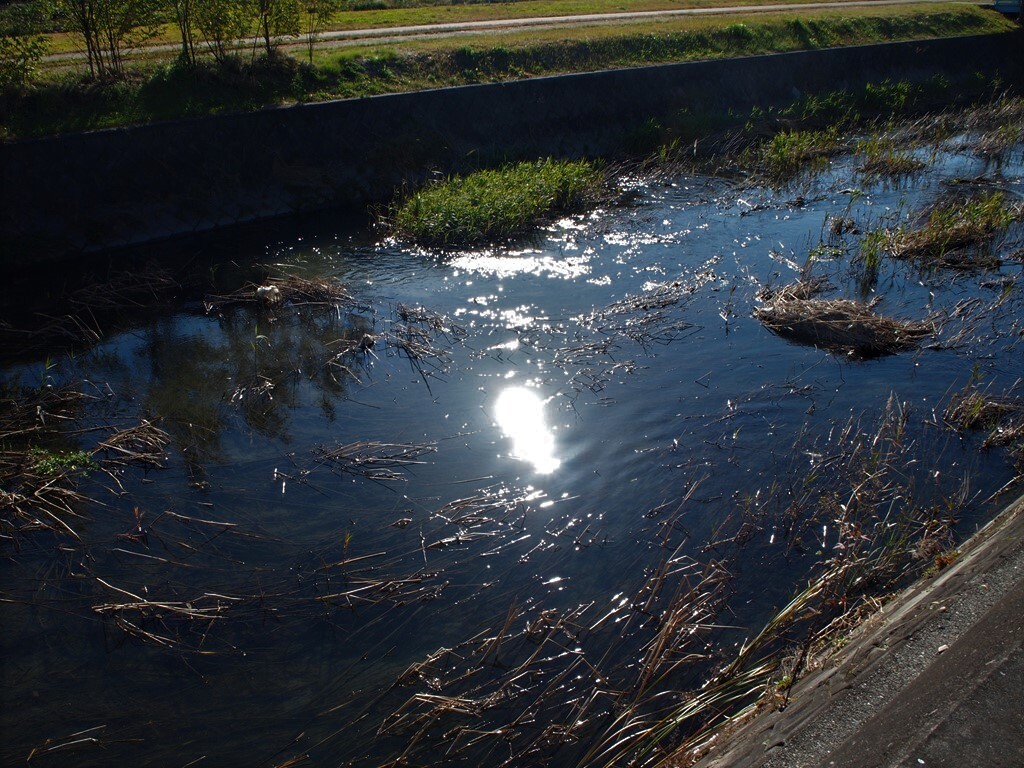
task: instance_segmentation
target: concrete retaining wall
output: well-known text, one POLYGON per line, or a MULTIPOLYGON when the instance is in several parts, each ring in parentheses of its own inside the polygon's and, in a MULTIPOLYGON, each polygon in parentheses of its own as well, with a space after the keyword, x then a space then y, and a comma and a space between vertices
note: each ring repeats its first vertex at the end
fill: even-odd
POLYGON ((978 74, 1020 78, 1024 35, 1018 33, 839 49, 652 67, 483 85, 273 109, 250 114, 181 121, 0 145, 0 264, 29 264, 299 211, 362 205, 390 198, 397 186, 433 171, 457 172, 491 162, 541 156, 602 156, 621 150, 651 119, 672 126, 684 115, 746 113, 754 106, 782 105, 801 93, 823 93, 888 79, 923 80, 940 73, 954 82, 978 74))

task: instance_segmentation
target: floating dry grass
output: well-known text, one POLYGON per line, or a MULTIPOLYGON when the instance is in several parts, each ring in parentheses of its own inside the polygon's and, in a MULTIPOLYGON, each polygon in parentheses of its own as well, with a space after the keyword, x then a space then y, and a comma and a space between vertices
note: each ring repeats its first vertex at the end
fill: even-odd
POLYGON ((204 625, 197 630, 204 635, 208 630, 211 623, 225 618, 225 613, 242 598, 206 593, 184 600, 162 600, 150 597, 143 597, 125 589, 115 586, 101 578, 97 577, 93 580, 117 599, 109 602, 98 603, 92 606, 93 612, 111 620, 115 625, 129 636, 167 648, 181 648, 184 644, 182 638, 183 632, 193 633, 197 631, 196 622, 204 625))
POLYGON ((619 595, 608 605, 589 603, 565 610, 543 609, 514 602, 500 624, 450 649, 444 647, 408 669, 396 679, 396 686, 419 688, 383 721, 378 736, 398 736, 406 746, 397 760, 417 760, 437 746, 437 738, 443 738, 445 760, 460 760, 483 755, 499 766, 536 764, 555 751, 573 745, 586 754, 579 764, 612 765, 626 732, 642 728, 650 703, 646 698, 669 677, 706 659, 702 640, 714 626, 718 610, 728 591, 729 573, 717 565, 702 566, 676 552, 665 558, 632 599, 619 595), (649 639, 641 648, 639 671, 613 670, 610 663, 617 653, 637 642, 641 636, 649 639))
MULTIPOLYGON (((947 552, 954 512, 964 498, 948 494, 946 506, 916 505, 910 488, 915 442, 908 434, 909 410, 893 397, 873 429, 856 418, 830 431, 823 444, 794 445, 794 454, 819 456, 811 474, 791 487, 775 486, 760 507, 777 506, 774 529, 797 547, 802 536, 822 536, 814 546, 826 554, 810 571, 804 586, 734 651, 721 618, 732 594, 733 578, 725 560, 696 561, 682 552, 688 536, 676 524, 699 482, 692 485, 679 503, 661 504, 647 516, 667 516, 670 530, 663 542, 665 555, 633 590, 571 608, 547 608, 533 601, 514 601, 495 625, 454 646, 439 648, 397 675, 392 693, 412 689, 382 722, 376 736, 396 739, 395 765, 432 759, 436 765, 481 759, 500 766, 541 765, 557 753, 562 764, 591 767, 686 765, 709 748, 720 725, 739 714, 764 706, 784 706, 787 687, 815 663, 818 649, 853 619, 878 605, 877 595, 930 564, 938 552, 947 552)), ((475 515, 477 500, 468 499, 470 514, 475 515)))
POLYGON ((326 278, 313 279, 291 274, 269 278, 260 283, 248 283, 230 294, 208 296, 204 302, 207 313, 217 312, 231 306, 252 305, 274 308, 280 306, 356 306, 357 302, 344 285, 338 281, 326 278))
POLYGON ((936 321, 941 335, 935 347, 945 349, 965 349, 984 342, 997 328, 1006 330, 996 331, 1005 345, 1006 353, 1012 353, 1019 344, 1024 341, 1024 317, 1022 301, 1024 294, 1020 291, 1020 275, 1003 274, 996 279, 982 282, 981 287, 996 291, 995 296, 987 301, 983 295, 959 300, 953 306, 942 310, 936 321))
POLYGON ((405 357, 429 387, 428 377, 442 375, 447 371, 452 359, 451 346, 467 336, 466 330, 442 314, 421 306, 398 304, 382 337, 386 344, 384 354, 395 354, 405 357))
POLYGON ((893 354, 917 347, 922 339, 934 333, 935 329, 932 323, 903 320, 879 315, 874 310, 879 298, 868 303, 847 299, 798 298, 809 290, 801 282, 794 287, 780 289, 774 298, 754 310, 754 317, 774 333, 784 338, 861 358, 867 358, 893 354))
POLYGON ((317 452, 317 461, 330 466, 336 471, 346 474, 361 476, 371 480, 386 481, 406 480, 405 475, 397 470, 428 463, 422 460, 423 456, 436 452, 436 444, 409 444, 366 441, 359 441, 332 448, 321 447, 317 452))
POLYGON ((678 309, 702 286, 717 277, 710 269, 703 269, 691 281, 651 284, 638 294, 631 294, 616 302, 576 318, 581 326, 591 332, 593 336, 581 334, 555 351, 553 363, 568 373, 577 392, 584 390, 600 392, 616 373, 633 373, 641 367, 634 359, 617 357, 626 347, 636 344, 645 353, 650 354, 653 346, 674 342, 697 328, 678 315, 678 309))
POLYGON ((0 400, 0 529, 6 538, 31 531, 47 530, 79 537, 73 526, 87 507, 98 502, 80 489, 85 476, 104 477, 121 490, 120 473, 129 465, 151 468, 162 466, 169 435, 147 420, 126 427, 113 424, 81 429, 89 406, 105 400, 100 395, 84 393, 76 386, 50 384, 38 387, 10 386, 0 400), (99 432, 100 441, 90 447, 81 447, 82 437, 99 432))
MULTIPOLYGON (((838 636, 882 604, 884 597, 916 575, 941 567, 953 544, 952 527, 969 494, 966 480, 953 490, 935 488, 936 503, 920 502, 924 489, 914 485, 915 440, 910 434, 910 413, 907 405, 891 397, 880 420, 871 428, 855 418, 830 430, 824 443, 793 447, 795 452, 812 456, 812 469, 800 483, 770 490, 771 500, 779 505, 773 529, 795 548, 808 536, 825 557, 811 569, 805 586, 764 625, 712 679, 712 684, 736 675, 747 682, 748 697, 731 700, 696 730, 690 728, 684 741, 664 759, 651 761, 650 765, 690 766, 714 748, 722 728, 759 709, 785 706, 789 690, 799 676, 821 664, 838 636)), ((685 725, 689 705, 666 721, 666 727, 685 725)))
POLYGON ((104 467, 119 467, 134 465, 150 468, 161 468, 166 458, 166 447, 171 441, 170 435, 148 420, 143 419, 138 424, 117 430, 96 445, 95 452, 105 454, 104 467))

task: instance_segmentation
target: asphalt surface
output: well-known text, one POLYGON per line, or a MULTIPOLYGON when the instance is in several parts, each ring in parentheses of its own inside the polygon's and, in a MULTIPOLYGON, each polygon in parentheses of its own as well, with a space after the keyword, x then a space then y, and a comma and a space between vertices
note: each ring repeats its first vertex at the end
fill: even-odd
POLYGON ((782 711, 764 712, 724 733, 713 751, 697 764, 702 768, 1024 768, 1024 495, 963 546, 958 560, 937 576, 919 580, 856 631, 842 651, 794 686, 789 705, 782 711))

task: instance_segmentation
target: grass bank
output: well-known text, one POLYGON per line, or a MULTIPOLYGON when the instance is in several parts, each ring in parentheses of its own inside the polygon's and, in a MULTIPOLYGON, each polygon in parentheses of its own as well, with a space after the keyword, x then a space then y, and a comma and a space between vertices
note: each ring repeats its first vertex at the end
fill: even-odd
POLYGON ((311 65, 282 54, 255 60, 232 59, 225 64, 202 62, 195 69, 164 63, 134 70, 129 76, 114 82, 92 82, 72 73, 0 95, 0 139, 11 140, 172 119, 253 110, 272 105, 309 102, 568 73, 892 41, 995 33, 1012 30, 1016 26, 996 13, 973 6, 952 6, 948 3, 908 7, 856 8, 773 15, 762 14, 675 19, 661 23, 562 29, 477 37, 468 45, 455 38, 385 45, 341 52, 320 52, 311 65))

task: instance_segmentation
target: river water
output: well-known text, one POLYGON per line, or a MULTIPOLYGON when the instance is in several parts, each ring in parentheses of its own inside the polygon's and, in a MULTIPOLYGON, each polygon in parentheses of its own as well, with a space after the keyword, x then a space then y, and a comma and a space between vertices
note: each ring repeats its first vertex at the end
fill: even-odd
MULTIPOLYGON (((1024 374, 1021 261, 982 271, 923 270, 888 258, 871 280, 853 262, 861 236, 834 232, 832 221, 848 217, 860 230, 904 222, 952 190, 998 188, 1017 201, 1024 195, 1024 156, 1019 145, 998 167, 953 140, 939 152, 923 152, 927 170, 899 182, 865 179, 852 156, 778 191, 700 175, 636 183, 630 201, 566 218, 514 248, 447 253, 410 250, 363 226, 325 217, 184 240, 167 247, 192 286, 169 305, 121 315, 91 347, 11 358, 3 370, 7 381, 78 384, 91 398, 81 421, 87 426, 154 421, 170 437, 164 469, 124 469, 119 490, 93 472, 83 483, 99 501, 72 523, 80 540, 36 532, 2 544, 3 763, 42 765, 282 765, 417 764, 602 762, 586 748, 624 706, 610 691, 642 690, 655 708, 674 704, 786 603, 841 540, 828 515, 790 505, 854 439, 900 413, 900 498, 955 513, 957 538, 970 534, 1006 501, 993 495, 1015 475, 1006 450, 980 450, 983 434, 958 434, 941 417, 952 394, 970 386, 1006 394, 1024 374), (768 332, 752 315, 761 289, 795 281, 806 264, 831 283, 830 297, 882 299, 875 310, 904 319, 933 319, 939 331, 913 350, 866 360, 795 343, 768 332), (232 291, 265 275, 338 280, 352 297, 341 306, 243 303, 206 308, 203 298, 232 291), (638 682, 675 594, 693 588, 711 595, 706 611, 690 600, 695 641, 659 680, 638 682), (363 463, 337 458, 342 446, 363 463)), ((1018 224, 992 246, 1003 257, 1021 247, 1018 224)))

